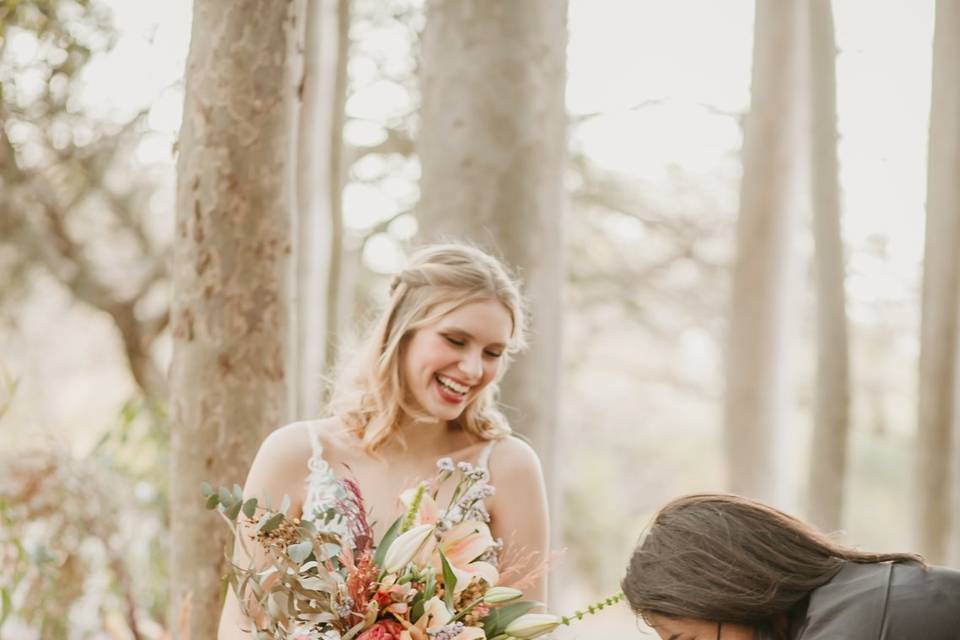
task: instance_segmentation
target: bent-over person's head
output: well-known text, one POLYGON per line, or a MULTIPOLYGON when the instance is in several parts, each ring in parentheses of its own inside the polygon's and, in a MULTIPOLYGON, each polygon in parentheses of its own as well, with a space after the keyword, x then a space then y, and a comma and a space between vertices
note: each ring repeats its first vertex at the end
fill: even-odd
POLYGON ((830 581, 846 562, 871 563, 890 561, 920 561, 916 555, 866 553, 837 544, 811 526, 768 505, 739 496, 723 494, 699 494, 678 498, 662 508, 634 551, 621 586, 632 609, 666 640, 726 640, 785 637, 790 614, 812 591, 830 581))

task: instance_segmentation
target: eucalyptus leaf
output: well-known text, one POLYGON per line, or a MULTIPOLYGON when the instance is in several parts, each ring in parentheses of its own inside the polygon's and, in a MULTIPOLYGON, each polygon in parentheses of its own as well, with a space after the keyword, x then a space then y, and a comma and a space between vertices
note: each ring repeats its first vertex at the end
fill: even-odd
POLYGON ((285 515, 290 507, 291 501, 289 495, 284 495, 282 499, 281 504, 278 510, 281 513, 285 515))
POLYGON ((251 498, 246 501, 243 505, 242 510, 245 515, 249 518, 253 518, 254 514, 255 514, 258 502, 257 498, 251 498))
POLYGON ((301 520, 300 528, 303 533, 305 537, 313 537, 316 533, 316 527, 313 521, 309 520, 301 520))
POLYGON ((213 489, 209 483, 203 482, 201 485, 201 492, 204 497, 208 497, 214 493, 213 489))
POLYGON ((313 546, 312 541, 307 541, 288 546, 286 552, 291 560, 298 565, 307 559, 313 551, 313 546))
POLYGON ((230 491, 224 487, 220 487, 218 494, 220 502, 225 508, 229 507, 233 501, 233 497, 230 491))
POLYGON ((284 516, 282 513, 275 513, 271 516, 265 516, 261 519, 256 528, 255 531, 259 532, 268 533, 274 530, 282 523, 284 516))
POLYGON ((325 543, 321 545, 322 552, 326 558, 333 558, 339 555, 341 548, 339 545, 331 543, 325 543))
POLYGON ((334 581, 315 576, 308 577, 301 577, 299 580, 300 585, 307 589, 314 591, 321 591, 329 593, 336 593, 337 587, 334 581))
POLYGON ((235 501, 230 507, 225 510, 225 515, 231 520, 236 520, 237 517, 241 509, 242 505, 241 501, 235 501))
POLYGON ((219 504, 219 497, 216 493, 212 493, 207 499, 206 504, 206 509, 212 510, 216 508, 219 504))

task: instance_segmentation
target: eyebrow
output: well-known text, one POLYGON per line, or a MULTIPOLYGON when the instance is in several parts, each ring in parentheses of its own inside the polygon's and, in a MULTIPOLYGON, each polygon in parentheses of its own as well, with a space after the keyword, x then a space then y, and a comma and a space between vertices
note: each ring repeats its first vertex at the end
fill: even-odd
MULTIPOLYGON (((456 333, 461 335, 471 340, 476 340, 476 337, 469 332, 465 330, 455 327, 449 327, 442 330, 445 333, 456 333)), ((505 344, 500 342, 496 342, 486 345, 490 347, 505 348, 505 344)))

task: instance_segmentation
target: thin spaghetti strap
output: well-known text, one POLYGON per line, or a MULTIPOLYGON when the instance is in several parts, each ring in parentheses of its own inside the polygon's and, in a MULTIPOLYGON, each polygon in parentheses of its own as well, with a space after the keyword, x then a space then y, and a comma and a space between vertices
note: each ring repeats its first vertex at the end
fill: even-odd
POLYGON ((312 469, 314 459, 322 459, 323 448, 317 431, 315 422, 310 422, 306 424, 308 432, 311 446, 312 454, 310 462, 312 469))
POLYGON ((492 440, 484 447, 479 456, 477 466, 482 469, 489 471, 488 466, 491 453, 493 449, 499 441, 499 439, 492 440))
POLYGON ((317 429, 317 422, 310 422, 307 425, 311 446, 312 454, 308 462, 308 467, 311 472, 319 477, 333 476, 330 468, 323 456, 323 447, 317 429))

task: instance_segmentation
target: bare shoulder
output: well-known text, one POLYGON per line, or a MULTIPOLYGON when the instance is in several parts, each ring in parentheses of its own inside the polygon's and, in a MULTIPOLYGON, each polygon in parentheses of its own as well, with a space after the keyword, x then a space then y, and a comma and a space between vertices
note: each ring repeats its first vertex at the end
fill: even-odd
POLYGON ((524 478, 537 479, 542 478, 542 469, 539 457, 533 448, 525 441, 515 436, 508 436, 497 443, 492 450, 488 466, 492 477, 495 484, 497 478, 519 480, 524 478))
POLYGON ((337 420, 306 421, 291 423, 278 428, 269 434, 262 443, 256 455, 247 478, 245 493, 253 495, 276 498, 287 495, 295 506, 301 504, 305 493, 305 483, 309 470, 309 462, 313 451, 312 440, 314 432, 322 443, 335 428, 337 420))
POLYGON ((333 431, 336 422, 340 422, 335 418, 322 420, 294 422, 277 428, 264 439, 256 455, 251 474, 261 477, 270 475, 273 480, 270 484, 287 480, 299 481, 305 473, 313 449, 311 432, 316 433, 322 444, 327 438, 327 434, 333 431))
POLYGON ((311 438, 315 435, 323 446, 334 446, 338 438, 337 434, 341 431, 339 418, 332 417, 319 420, 301 421, 288 424, 278 428, 268 435, 261 446, 261 452, 271 456, 277 456, 284 459, 289 456, 305 454, 307 458, 312 450, 311 438))

